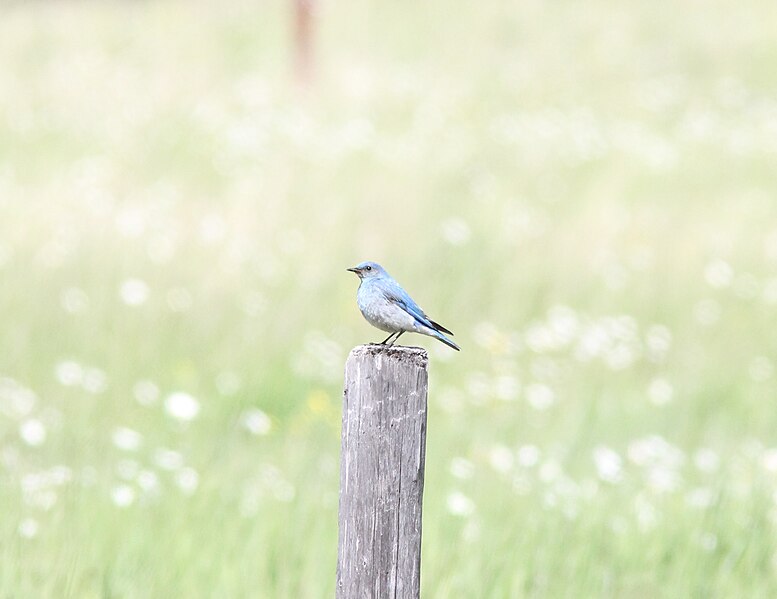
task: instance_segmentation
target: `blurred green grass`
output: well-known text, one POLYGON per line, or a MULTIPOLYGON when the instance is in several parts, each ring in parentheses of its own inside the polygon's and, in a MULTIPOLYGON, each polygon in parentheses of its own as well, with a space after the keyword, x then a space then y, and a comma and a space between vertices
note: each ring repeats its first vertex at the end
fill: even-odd
POLYGON ((475 5, 339 3, 319 7, 315 81, 303 91, 291 76, 287 3, 23 3, 5 6, 0 25, 0 427, 0 594, 16 597, 330 597, 334 586, 341 376, 348 348, 381 337, 363 322, 354 304, 356 281, 343 269, 367 258, 382 262, 433 316, 457 333, 461 354, 419 338, 432 355, 423 569, 424 597, 767 597, 776 595, 777 452, 774 363, 777 304, 777 223, 774 218, 777 145, 777 28, 766 2, 750 2, 745 11, 719 0, 710 4, 489 2, 475 5), (174 417, 176 391, 192 396, 200 410, 190 421, 174 417))

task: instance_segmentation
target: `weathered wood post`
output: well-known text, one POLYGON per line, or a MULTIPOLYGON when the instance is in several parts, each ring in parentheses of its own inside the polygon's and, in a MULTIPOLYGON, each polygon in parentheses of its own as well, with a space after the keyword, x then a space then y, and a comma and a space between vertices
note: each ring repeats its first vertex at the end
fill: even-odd
POLYGON ((418 599, 420 592, 421 527, 424 474, 427 407, 428 356, 425 350, 415 347, 388 347, 377 345, 362 345, 352 350, 346 363, 342 426, 339 511, 339 534, 336 599, 418 599))

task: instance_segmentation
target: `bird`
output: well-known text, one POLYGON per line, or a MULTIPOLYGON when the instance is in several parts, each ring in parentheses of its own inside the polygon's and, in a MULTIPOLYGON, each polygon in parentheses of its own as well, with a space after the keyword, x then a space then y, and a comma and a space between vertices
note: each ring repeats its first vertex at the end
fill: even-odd
POLYGON ((454 335, 451 331, 430 319, 418 305, 382 266, 375 262, 367 261, 346 270, 356 274, 361 281, 357 293, 357 303, 362 314, 369 323, 380 330, 391 333, 381 344, 390 347, 406 332, 415 332, 435 338, 451 348, 460 351, 460 347, 445 335, 454 335))

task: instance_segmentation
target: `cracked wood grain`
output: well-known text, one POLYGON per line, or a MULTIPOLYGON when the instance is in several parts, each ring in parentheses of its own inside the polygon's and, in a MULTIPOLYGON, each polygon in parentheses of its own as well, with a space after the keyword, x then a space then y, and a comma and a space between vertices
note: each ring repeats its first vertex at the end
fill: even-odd
POLYGON ((421 518, 424 477, 428 376, 427 372, 428 356, 422 348, 367 345, 352 349, 346 364, 342 427, 339 514, 339 533, 336 599, 418 599, 420 592, 421 518))

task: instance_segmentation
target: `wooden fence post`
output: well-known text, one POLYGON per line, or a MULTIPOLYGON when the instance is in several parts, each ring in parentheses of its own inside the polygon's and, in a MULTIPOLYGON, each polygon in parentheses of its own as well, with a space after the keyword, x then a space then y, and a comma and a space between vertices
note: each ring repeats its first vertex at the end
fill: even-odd
POLYGON ((377 345, 363 345, 352 349, 346 364, 342 427, 339 510, 339 534, 336 599, 418 599, 420 592, 421 524, 424 475, 427 407, 428 355, 424 349, 413 347, 388 347, 377 345))

